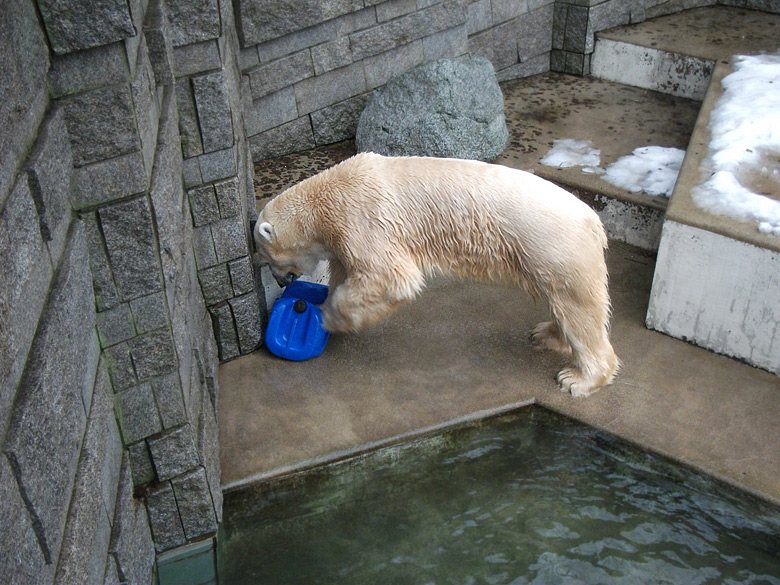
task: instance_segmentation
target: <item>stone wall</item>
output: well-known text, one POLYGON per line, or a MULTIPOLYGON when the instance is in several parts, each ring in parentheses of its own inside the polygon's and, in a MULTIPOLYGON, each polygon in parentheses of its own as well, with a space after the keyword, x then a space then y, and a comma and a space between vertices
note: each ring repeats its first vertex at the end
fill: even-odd
MULTIPOLYGON (((212 538, 222 515, 217 436, 218 362, 252 351, 258 346, 265 309, 257 267, 252 265, 250 225, 255 216, 251 161, 352 138, 362 105, 392 75, 432 59, 470 54, 488 57, 502 80, 553 70, 587 74, 595 31, 710 2, 691 0, 243 0, 0 0, 0 270, 0 524, 6 532, 0 547, 0 583, 150 583, 156 554, 189 542, 212 538)), ((779 12, 777 0, 724 0, 728 3, 779 12)))
POLYGON ((553 19, 553 0, 387 0, 334 0, 323 2, 316 0, 237 0, 236 5, 241 44, 239 59, 242 75, 242 95, 247 132, 254 160, 260 160, 354 137, 360 112, 373 91, 384 84, 391 76, 427 61, 470 53, 488 58, 494 65, 500 80, 515 78, 549 70, 553 19))
MULTIPOLYGON (((355 137, 358 116, 372 93, 393 75, 434 59, 470 54, 487 57, 493 64, 500 82, 550 71, 588 76, 596 32, 695 7, 717 4, 717 0, 287 0, 235 0, 241 47, 238 59, 242 75, 241 92, 246 128, 254 160, 263 160, 355 137)), ((719 3, 770 11, 780 11, 777 0, 723 0, 719 3)))
POLYGON ((192 541, 213 538, 222 514, 217 436, 218 362, 254 350, 260 341, 262 313, 250 257, 249 222, 255 217, 251 162, 239 102, 236 34, 231 1, 147 0, 3 0, 0 29, 0 265, 4 274, 0 284, 0 524, 6 532, 0 546, 1 583, 152 583, 155 554, 192 541))

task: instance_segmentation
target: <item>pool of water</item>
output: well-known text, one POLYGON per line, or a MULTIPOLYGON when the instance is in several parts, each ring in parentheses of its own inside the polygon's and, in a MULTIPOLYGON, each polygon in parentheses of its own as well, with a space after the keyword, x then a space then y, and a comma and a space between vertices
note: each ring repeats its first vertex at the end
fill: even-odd
POLYGON ((218 541, 219 580, 222 585, 246 584, 546 584, 780 584, 780 510, 697 473, 634 448, 606 434, 535 406, 509 415, 377 451, 226 496, 223 523, 218 541))

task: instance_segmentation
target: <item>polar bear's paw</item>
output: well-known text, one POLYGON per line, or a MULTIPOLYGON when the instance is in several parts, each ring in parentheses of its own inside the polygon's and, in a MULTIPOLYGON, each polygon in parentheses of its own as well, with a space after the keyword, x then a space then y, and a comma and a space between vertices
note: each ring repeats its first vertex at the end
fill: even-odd
POLYGON ((565 339, 557 323, 549 321, 540 323, 532 330, 532 341, 536 348, 542 350, 547 349, 564 354, 571 354, 571 347, 565 339))
POLYGON ((565 368, 557 374, 557 380, 560 386, 561 392, 568 392, 575 397, 586 397, 597 391, 601 385, 595 385, 593 381, 588 379, 576 368, 565 368))
POLYGON ((334 333, 350 333, 359 329, 359 327, 352 318, 348 318, 340 311, 335 310, 327 303, 322 306, 323 327, 329 332, 334 333))

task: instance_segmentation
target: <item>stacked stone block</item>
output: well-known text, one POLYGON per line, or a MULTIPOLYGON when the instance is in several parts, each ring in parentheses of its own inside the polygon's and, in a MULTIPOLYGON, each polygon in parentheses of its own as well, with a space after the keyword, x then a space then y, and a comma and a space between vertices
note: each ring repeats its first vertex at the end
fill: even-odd
POLYGON ((87 62, 79 61, 79 52, 65 56, 70 70, 86 69, 81 76, 61 75, 57 77, 70 80, 67 94, 59 96, 67 123, 78 190, 72 205, 85 222, 95 294, 97 334, 111 380, 115 410, 135 485, 150 483, 170 485, 180 477, 199 472, 207 480, 181 498, 166 517, 150 515, 154 544, 159 552, 215 532, 220 500, 218 462, 207 459, 215 453, 209 442, 216 441, 216 347, 197 278, 193 250, 194 237, 189 203, 183 188, 184 167, 175 94, 172 44, 165 39, 176 38, 165 11, 166 3, 151 1, 144 14, 141 6, 118 3, 116 9, 132 16, 133 34, 122 43, 90 49, 87 62), (185 539, 167 541, 157 526, 182 523, 182 510, 197 504, 211 521, 200 526, 205 532, 190 531, 185 539), (78 87, 73 81, 94 75, 92 68, 97 55, 102 55, 101 75, 78 87), (118 71, 107 69, 111 64, 121 66, 118 71), (170 443, 182 449, 163 448, 170 443))
POLYGON ((590 62, 594 47, 596 33, 617 26, 641 22, 647 19, 669 14, 692 8, 729 2, 717 2, 713 0, 654 0, 639 2, 629 2, 625 0, 556 0, 555 5, 552 50, 550 68, 553 71, 583 76, 590 74, 590 62))
POLYGON ((281 2, 244 0, 237 2, 241 47, 239 58, 242 74, 242 94, 247 133, 254 159, 260 160, 354 137, 359 115, 373 90, 383 85, 393 75, 407 70, 426 61, 465 54, 468 50, 467 24, 468 4, 466 0, 414 1, 337 0, 301 3, 288 0, 281 2))
POLYGON ((237 50, 231 3, 148 0, 109 0, 97 4, 84 0, 24 0, 4 4, 0 27, 0 80, 5 98, 0 106, 0 263, 5 276, 0 282, 0 523, 7 531, 0 552, 0 580, 4 583, 152 583, 155 553, 212 536, 222 515, 217 437, 218 355, 232 357, 257 347, 261 320, 249 250, 249 222, 254 215, 251 164, 239 109, 237 50), (212 190, 217 214, 203 214, 187 190, 212 190), (199 269, 226 270, 230 290, 215 289, 199 269), (187 87, 195 118, 182 105, 181 85, 187 87), (205 255, 202 267, 195 261, 205 248, 215 259, 205 255), (216 344, 215 329, 228 343, 216 344))
POLYGON ((240 60, 243 77, 242 93, 247 130, 254 160, 261 160, 354 137, 359 116, 372 92, 386 83, 392 75, 406 71, 426 61, 468 54, 483 56, 492 61, 500 81, 549 71, 552 36, 553 0, 386 0, 337 0, 303 3, 291 1, 244 0, 237 3, 242 46, 240 60))
POLYGON ((256 217, 252 182, 253 173, 239 100, 240 76, 236 60, 237 40, 230 1, 211 0, 196 7, 192 2, 181 0, 168 3, 171 28, 176 95, 184 161, 184 181, 192 213, 194 246, 200 284, 213 322, 221 360, 227 360, 252 351, 261 343, 262 315, 265 309, 258 297, 250 251, 252 247, 249 222, 256 217))
POLYGON ((494 65, 499 81, 503 81, 525 77, 548 71, 550 67, 550 54, 552 47, 553 0, 477 0, 469 3, 469 18, 468 25, 470 54, 488 58, 494 65))
MULTIPOLYGON (((85 224, 73 212, 75 172, 64 106, 49 99, 47 84, 53 85, 56 57, 52 57, 32 2, 5 3, 0 24, 0 41, 4 49, 0 69, 5 96, 0 134, 3 160, 0 187, 0 255, 4 277, 0 281, 0 478, 0 524, 4 531, 0 553, 0 580, 4 583, 61 583, 150 582, 155 558, 146 509, 132 499, 133 483, 114 414, 114 394, 107 367, 100 350, 85 224)), ((54 29, 46 31, 53 48, 67 41, 54 29)), ((90 42, 94 34, 78 34, 80 42, 90 42)), ((42 15, 50 7, 40 4, 42 15)))

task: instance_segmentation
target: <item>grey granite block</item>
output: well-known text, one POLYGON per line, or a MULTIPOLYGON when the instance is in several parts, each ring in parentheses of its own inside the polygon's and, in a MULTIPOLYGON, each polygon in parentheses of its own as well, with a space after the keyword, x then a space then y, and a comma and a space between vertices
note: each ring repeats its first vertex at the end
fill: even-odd
POLYGON ((155 157, 155 150, 157 143, 157 135, 160 118, 159 104, 157 98, 153 71, 148 56, 147 45, 144 37, 142 36, 138 51, 136 73, 131 84, 131 90, 140 146, 148 179, 152 174, 155 157))
MULTIPOLYGON (((315 70, 310 51, 306 49, 259 66, 246 72, 250 81, 251 91, 253 99, 258 99, 292 85, 315 74, 315 70)), ((321 55, 322 54, 325 49, 319 49, 321 55)))
POLYGON ((207 305, 212 305, 225 300, 233 296, 230 277, 226 263, 222 263, 215 266, 199 271, 198 275, 204 299, 207 305))
POLYGON ((97 3, 87 0, 39 0, 38 4, 48 35, 49 41, 55 53, 62 54, 107 44, 136 35, 127 0, 103 0, 97 3))
POLYGON ((260 63, 256 45, 240 49, 237 57, 238 61, 239 69, 241 72, 245 72, 252 68, 257 66, 260 63))
POLYGON ((70 138, 74 165, 80 166, 140 150, 141 146, 136 125, 132 94, 128 85, 118 85, 110 87, 101 88, 63 99, 64 112, 70 138))
POLYGON ((348 37, 344 36, 323 44, 312 47, 310 51, 314 74, 320 75, 328 71, 346 66, 353 62, 351 50, 348 37))
POLYGON ((491 0, 476 0, 468 4, 468 35, 472 35, 479 32, 489 29, 493 24, 491 9, 491 0))
POLYGON ((191 188, 203 184, 202 174, 201 176, 199 161, 196 157, 183 160, 183 179, 185 188, 191 188))
POLYGON ((126 155, 101 161, 78 168, 74 172, 76 187, 72 204, 74 208, 79 210, 106 203, 143 192, 148 188, 148 177, 141 151, 137 151, 126 155), (122 177, 121 181, 117 181, 117 177, 122 177))
POLYGON ((136 384, 137 380, 128 343, 121 343, 102 350, 105 358, 114 392, 118 392, 136 384))
POLYGON ((27 161, 26 169, 30 190, 37 209, 41 234, 47 245, 53 266, 58 263, 64 247, 65 238, 72 216, 70 207, 71 193, 72 160, 63 113, 60 108, 54 108, 47 116, 39 132, 38 139, 27 161))
POLYGON ((164 294, 161 292, 150 295, 137 298, 130 302, 130 308, 137 333, 142 334, 165 326, 168 322, 168 314, 166 308, 164 294))
POLYGON ((199 465, 199 458, 193 434, 194 428, 189 424, 185 424, 160 436, 149 440, 148 444, 159 481, 166 481, 191 470, 199 465))
POLYGON ((0 23, 0 46, 5 47, 0 53, 0 84, 2 91, 0 102, 0 207, 16 180, 16 173, 29 149, 48 106, 47 72, 49 68, 49 52, 44 33, 38 23, 35 2, 3 2, 0 23))
POLYGON ((500 70, 517 64, 518 60, 518 38, 520 34, 517 19, 497 26, 492 29, 494 46, 491 62, 496 70, 500 70))
POLYGON ((150 382, 157 401, 158 408, 164 429, 170 429, 185 423, 187 416, 178 371, 159 378, 154 379, 150 382))
POLYGON ((199 73, 217 70, 222 67, 222 62, 218 43, 215 39, 179 47, 174 47, 174 60, 175 74, 177 78, 185 77, 199 73))
MULTIPOLYGON (((227 84, 224 70, 209 74, 193 77, 192 82, 195 102, 201 134, 204 153, 209 153, 231 147, 234 142, 234 136, 227 84)), ((203 164, 201 160, 201 167, 203 170, 203 164)))
POLYGON ((417 0, 396 0, 392 1, 375 3, 376 7, 376 16, 377 22, 381 23, 386 21, 395 19, 404 15, 417 11, 418 5, 417 0))
POLYGON ((84 226, 89 256, 89 262, 92 274, 97 310, 101 311, 117 306, 119 300, 105 247, 95 213, 84 213, 80 216, 84 226))
POLYGON ((288 153, 302 151, 316 147, 312 129, 310 116, 302 116, 301 118, 259 134, 249 137, 249 144, 253 159, 259 161, 278 157, 288 153))
POLYGON ((110 521, 114 518, 117 491, 123 454, 123 447, 114 412, 114 395, 105 361, 101 360, 98 367, 89 424, 97 427, 93 431, 98 438, 98 443, 85 443, 84 450, 95 449, 100 462, 97 473, 102 487, 102 499, 110 521))
POLYGON ((96 317, 98 334, 101 346, 105 348, 127 340, 133 338, 136 334, 130 307, 128 303, 121 303, 115 307, 98 313, 96 317))
POLYGON ((503 70, 497 73, 497 77, 500 82, 532 76, 550 71, 550 53, 543 53, 543 54, 532 57, 518 64, 503 70))
POLYGON ((314 139, 317 145, 331 144, 354 137, 360 114, 368 101, 370 94, 363 94, 310 114, 314 139))
POLYGON ((468 37, 466 25, 461 25, 433 34, 422 39, 424 56, 426 61, 446 58, 454 58, 468 53, 468 37))
POLYGON ((515 19, 528 11, 528 0, 491 0, 493 24, 496 25, 515 19))
POLYGON ((0 463, 0 523, 3 529, 4 554, 0 554, 0 575, 13 577, 16 583, 23 584, 41 582, 50 582, 53 578, 54 565, 48 548, 44 542, 42 548, 37 537, 37 532, 18 487, 16 480, 6 457, 1 456, 0 463))
POLYGON ((518 35, 517 39, 518 49, 518 55, 521 62, 552 51, 552 24, 554 6, 550 4, 532 11, 520 18, 518 22, 518 35))
POLYGON ((116 398, 120 423, 125 444, 131 444, 162 431, 162 425, 159 417, 153 392, 149 383, 144 383, 133 387, 118 394, 116 398))
POLYGON ((206 477, 205 471, 202 467, 192 472, 178 477, 171 481, 175 494, 184 531, 188 541, 216 532, 217 524, 212 497, 206 477))
POLYGON ((116 561, 116 571, 121 583, 152 583, 155 558, 155 550, 150 529, 147 511, 142 501, 133 498, 133 484, 128 459, 124 458, 122 466, 112 536, 110 546, 110 551, 116 561))
POLYGON ((211 225, 212 235, 214 240, 217 256, 219 262, 226 262, 247 255, 248 251, 248 242, 243 219, 240 215, 235 217, 224 219, 211 225))
POLYGON ((235 175, 237 170, 236 165, 236 151, 233 147, 200 155, 197 157, 203 182, 207 183, 230 177, 235 175))
POLYGON ((367 87, 372 90, 384 85, 396 74, 400 74, 421 64, 425 61, 423 40, 417 40, 363 60, 365 72, 367 87))
POLYGON ((257 44, 299 31, 363 8, 363 0, 237 0, 237 19, 243 46, 257 44))
POLYGON ((209 224, 204 226, 198 227, 193 230, 193 245, 195 253, 195 258, 198 269, 201 270, 216 265, 218 261, 211 232, 209 224))
POLYGON ((220 453, 217 418, 215 412, 215 408, 208 392, 204 391, 201 397, 202 403, 198 442, 199 451, 206 471, 206 476, 212 496, 215 511, 218 523, 222 521, 222 510, 223 506, 221 484, 220 453))
POLYGON ((169 4, 161 0, 151 0, 149 4, 145 17, 143 28, 149 54, 149 58, 154 72, 155 82, 162 85, 169 85, 175 82, 173 60, 173 49, 169 24, 169 15, 168 8, 169 4))
POLYGON ((381 53, 401 45, 447 29, 456 27, 465 24, 467 19, 467 2, 463 0, 448 0, 413 13, 366 30, 354 33, 349 37, 354 59, 358 60, 381 53))
POLYGON ((234 297, 249 293, 255 290, 255 280, 250 256, 246 256, 230 262, 229 261, 228 265, 233 292, 234 297))
POLYGON ((582 53, 586 50, 589 10, 587 7, 570 5, 567 10, 566 23, 564 31, 563 50, 570 52, 582 53))
POLYGON ((211 223, 220 219, 220 214, 215 191, 213 185, 204 185, 187 191, 193 223, 196 227, 211 223))
POLYGON ((111 553, 106 558, 106 563, 103 582, 103 585, 122 585, 119 577, 117 564, 115 556, 111 553))
POLYGON ((128 342, 135 367, 139 380, 146 380, 153 377, 166 374, 173 370, 177 364, 175 348, 169 327, 165 327, 137 337, 128 342))
POLYGON ((56 575, 57 583, 101 583, 105 569, 105 560, 109 548, 111 529, 104 496, 110 492, 112 511, 117 491, 121 458, 121 448, 105 449, 106 445, 117 446, 118 437, 113 418, 111 403, 103 392, 97 392, 84 439, 73 496, 70 505, 56 575), (113 476, 115 481, 112 486, 104 485, 105 481, 113 476))
POLYGON ((218 38, 221 32, 220 17, 217 0, 206 0, 195 3, 188 0, 166 0, 167 9, 170 26, 171 41, 174 46, 182 46, 218 38))
POLYGON ((255 350, 262 340, 262 328, 263 320, 260 310, 258 296, 254 292, 249 294, 234 298, 229 301, 233 314, 237 331, 240 350, 242 354, 247 354, 255 350))
POLYGON ((248 135, 253 135, 278 126, 293 120, 299 116, 294 89, 290 86, 277 92, 268 95, 256 100, 252 101, 250 110, 244 112, 246 121, 246 130, 248 135))
POLYGON ((203 153, 203 149, 194 98, 192 92, 191 82, 189 78, 178 79, 175 85, 176 97, 179 119, 179 129, 181 137, 182 149, 185 158, 193 157, 203 153))
POLYGON ((59 549, 87 420, 83 400, 91 395, 96 374, 98 350, 96 344, 94 305, 85 244, 82 233, 78 230, 69 241, 48 302, 42 316, 15 402, 4 448, 36 526, 37 535, 46 556, 53 559, 59 549))
POLYGON ((231 309, 229 303, 222 303, 208 308, 212 317, 214 330, 218 348, 220 361, 225 361, 239 356, 241 352, 239 347, 238 338, 231 309))
POLYGON ((119 84, 127 80, 126 55, 123 44, 119 41, 106 45, 53 57, 49 74, 50 86, 54 97, 61 97, 71 94, 85 92, 107 86, 119 84))
POLYGON ((173 549, 186 543, 186 539, 173 489, 170 482, 161 482, 148 494, 147 503, 155 547, 158 552, 173 549))
MULTIPOLYGON (((26 180, 21 179, 0 210, 0 267, 3 273, 0 283, 0 328, 4 333, 0 336, 0 353, 4 357, 0 362, 0 412, 8 413, 18 384, 22 375, 26 358, 37 326, 37 322, 44 305, 53 271, 46 247, 42 237, 34 203, 26 180)), ((0 430, 5 430, 5 415, 0 420, 0 430)))
POLYGON ((145 196, 99 209, 99 216, 114 277, 120 297, 124 300, 129 300, 161 290, 162 282, 149 201, 145 196))
POLYGON ((239 181, 237 176, 226 181, 215 183, 215 188, 221 217, 225 219, 233 217, 240 214, 242 209, 241 200, 241 193, 239 189, 239 181))
POLYGON ((365 74, 362 63, 353 63, 352 65, 328 72, 320 76, 307 78, 294 86, 298 115, 307 114, 368 91, 365 74))
POLYGON ((132 475, 133 485, 140 485, 155 480, 156 476, 151 457, 146 441, 141 441, 132 445, 127 448, 132 475))

